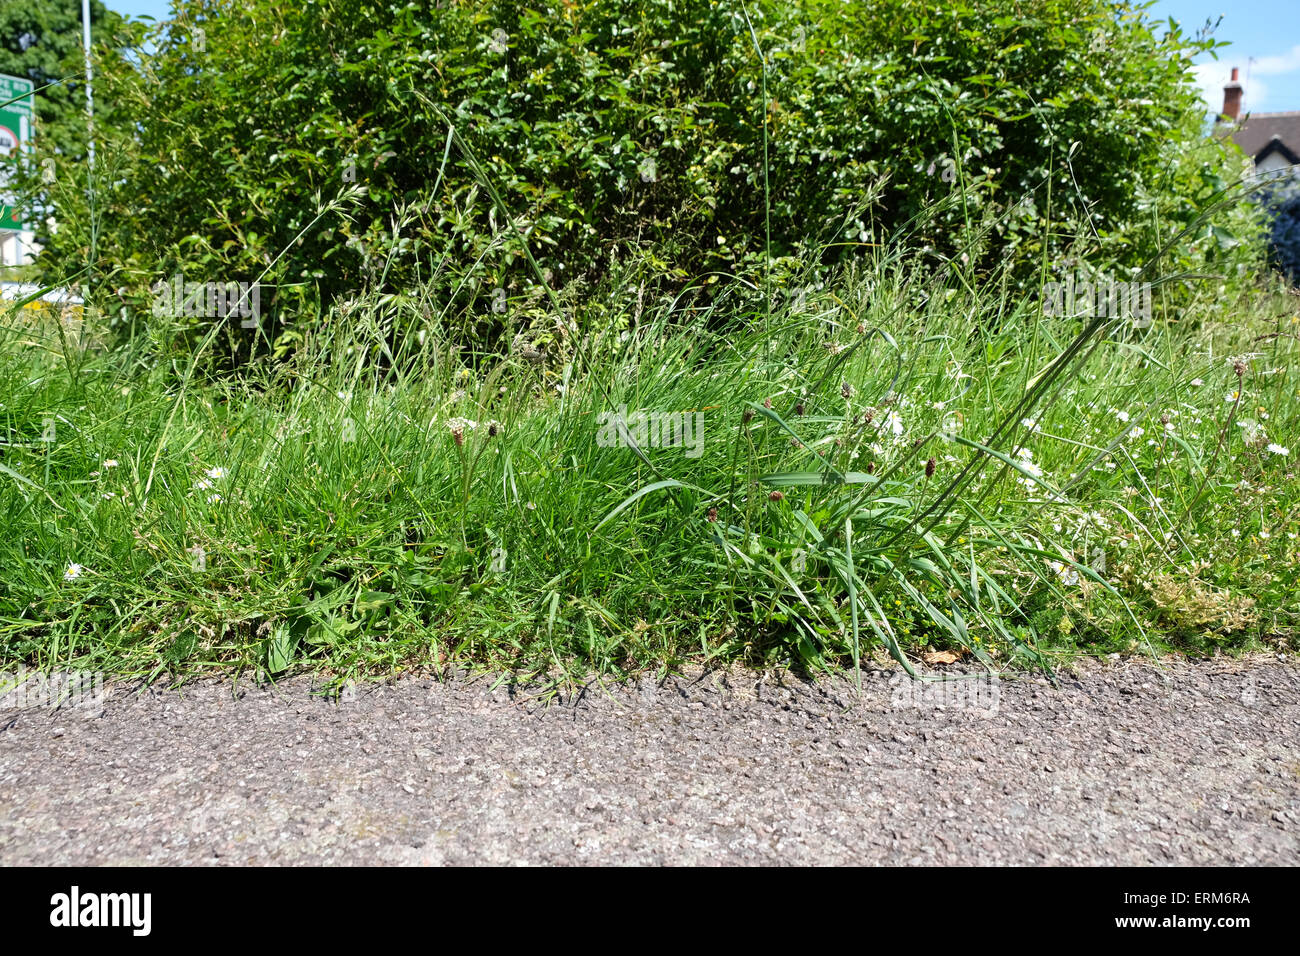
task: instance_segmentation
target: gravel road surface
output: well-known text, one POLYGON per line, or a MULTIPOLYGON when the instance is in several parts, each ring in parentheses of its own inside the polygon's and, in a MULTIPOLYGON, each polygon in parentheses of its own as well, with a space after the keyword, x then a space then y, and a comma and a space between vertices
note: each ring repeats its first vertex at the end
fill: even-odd
POLYGON ((1295 864, 1300 862, 1300 666, 1274 658, 1249 661, 1087 664, 1054 688, 1039 679, 916 687, 887 671, 868 671, 859 696, 851 681, 715 673, 603 687, 597 683, 550 702, 487 680, 402 679, 327 701, 306 678, 266 688, 206 682, 173 688, 107 687, 103 703, 60 710, 0 710, 0 864, 772 864, 1295 864))

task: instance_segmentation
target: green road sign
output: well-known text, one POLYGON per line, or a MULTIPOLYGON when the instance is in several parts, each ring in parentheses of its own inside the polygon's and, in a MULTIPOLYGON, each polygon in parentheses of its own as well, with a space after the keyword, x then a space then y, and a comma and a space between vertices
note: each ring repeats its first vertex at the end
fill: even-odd
MULTIPOLYGON (((30 141, 34 112, 33 84, 30 80, 0 74, 0 157, 10 156, 30 141)), ((19 211, 12 203, 13 196, 4 195, 4 171, 0 168, 0 231, 20 231, 24 228, 19 211)))

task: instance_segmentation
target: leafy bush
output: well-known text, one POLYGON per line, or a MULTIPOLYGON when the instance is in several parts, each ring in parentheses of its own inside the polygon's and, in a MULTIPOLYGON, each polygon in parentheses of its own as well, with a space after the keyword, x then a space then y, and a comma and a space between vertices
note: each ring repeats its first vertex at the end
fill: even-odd
MULTIPOLYGON (((829 263, 886 240, 988 268, 1011 258, 1029 270, 1072 249, 1107 266, 1146 262, 1178 226, 1194 222, 1229 174, 1229 152, 1212 141, 1191 165, 1182 155, 1203 138, 1187 58, 1214 43, 1172 29, 1161 36, 1134 6, 1091 0, 1025 0, 1014 17, 1000 3, 809 0, 799 7, 760 0, 748 6, 704 0, 587 0, 534 6, 479 0, 434 5, 363 0, 313 0, 291 10, 270 0, 180 0, 176 20, 136 39, 136 55, 109 66, 102 85, 139 118, 106 149, 94 213, 72 189, 59 198, 60 232, 51 239, 51 262, 94 261, 97 290, 116 289, 133 316, 147 312, 151 286, 178 273, 202 281, 263 280, 276 321, 261 328, 266 344, 287 351, 312 332, 287 318, 368 289, 391 292, 401 321, 441 320, 463 342, 505 335, 545 304, 540 284, 581 287, 631 259, 656 280, 680 287, 693 277, 727 273, 778 283, 797 263, 829 263), (418 284, 421 302, 403 300, 418 284)), ((1220 231, 1201 253, 1212 258, 1235 240, 1220 231)), ((228 331, 236 353, 253 347, 236 328, 228 331)))

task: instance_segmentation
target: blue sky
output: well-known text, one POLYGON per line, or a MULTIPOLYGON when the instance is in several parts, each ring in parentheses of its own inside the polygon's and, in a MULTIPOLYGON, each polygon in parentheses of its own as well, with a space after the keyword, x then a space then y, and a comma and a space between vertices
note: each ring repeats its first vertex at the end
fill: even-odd
MULTIPOLYGON (((1300 110, 1300 2, 1296 0, 1167 0, 1157 0, 1149 9, 1149 16, 1163 19, 1171 16, 1183 23, 1185 33, 1195 32, 1208 18, 1217 19, 1221 13, 1224 18, 1215 34, 1218 39, 1231 41, 1232 45, 1221 51, 1217 62, 1207 55, 1198 59, 1196 75, 1209 109, 1218 110, 1222 104, 1222 88, 1234 65, 1239 67, 1244 88, 1243 109, 1256 112, 1300 110)), ((170 14, 170 0, 106 0, 109 6, 124 14, 134 16, 149 15, 162 20, 170 14)))
POLYGON ((164 19, 169 16, 171 4, 169 0, 104 0, 105 5, 121 14, 133 17, 151 16, 157 19, 164 19))
POLYGON ((1243 111, 1264 112, 1300 110, 1300 4, 1295 0, 1195 0, 1157 0, 1148 11, 1152 17, 1172 17, 1182 23, 1185 32, 1194 32, 1208 19, 1224 18, 1215 33, 1216 39, 1230 41, 1232 45, 1219 51, 1217 62, 1208 56, 1199 57, 1196 69, 1197 78, 1209 107, 1217 112, 1222 106, 1222 87, 1229 79, 1231 67, 1238 66, 1244 89, 1243 111))

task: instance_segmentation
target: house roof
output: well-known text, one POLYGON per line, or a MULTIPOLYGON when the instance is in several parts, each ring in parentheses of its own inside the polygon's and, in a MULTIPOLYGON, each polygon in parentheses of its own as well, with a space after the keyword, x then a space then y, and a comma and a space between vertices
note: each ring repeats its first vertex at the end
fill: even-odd
POLYGON ((1291 154, 1300 153, 1300 111, 1248 114, 1243 124, 1233 132, 1232 137, 1245 153, 1256 158, 1276 137, 1291 154))
POLYGON ((1289 165, 1295 165, 1300 164, 1300 156, 1279 139, 1275 137, 1253 157, 1257 165, 1274 152, 1279 153, 1289 165))

